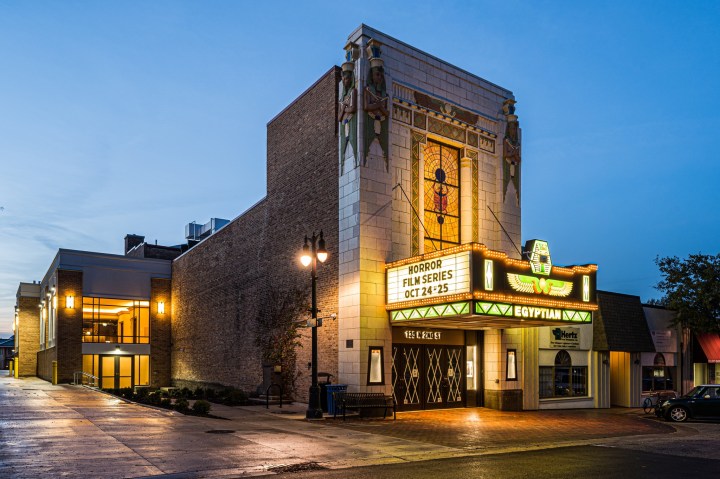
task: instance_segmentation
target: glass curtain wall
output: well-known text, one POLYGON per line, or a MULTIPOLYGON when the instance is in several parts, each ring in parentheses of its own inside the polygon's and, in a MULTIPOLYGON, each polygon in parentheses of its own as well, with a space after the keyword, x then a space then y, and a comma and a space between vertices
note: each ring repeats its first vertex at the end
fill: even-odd
POLYGON ((149 343, 149 301, 83 297, 83 342, 104 343, 114 343, 145 344, 149 343))

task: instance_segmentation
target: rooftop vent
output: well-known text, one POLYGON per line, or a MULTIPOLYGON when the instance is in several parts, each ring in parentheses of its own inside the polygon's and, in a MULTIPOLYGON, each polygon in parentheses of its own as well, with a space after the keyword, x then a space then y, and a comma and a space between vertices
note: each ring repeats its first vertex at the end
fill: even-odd
POLYGON ((187 240, 199 241, 213 234, 230 222, 228 219, 211 218, 209 222, 203 225, 193 222, 186 225, 185 232, 185 236, 187 240))

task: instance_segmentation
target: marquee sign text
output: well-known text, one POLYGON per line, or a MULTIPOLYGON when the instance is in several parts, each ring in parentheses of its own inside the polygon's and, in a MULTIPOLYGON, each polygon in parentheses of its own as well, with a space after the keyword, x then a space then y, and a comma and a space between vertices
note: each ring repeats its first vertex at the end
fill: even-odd
POLYGON ((471 254, 470 250, 458 253, 387 269, 387 304, 390 304, 421 299, 427 299, 461 293, 468 293, 471 289, 471 277, 470 272, 471 254))

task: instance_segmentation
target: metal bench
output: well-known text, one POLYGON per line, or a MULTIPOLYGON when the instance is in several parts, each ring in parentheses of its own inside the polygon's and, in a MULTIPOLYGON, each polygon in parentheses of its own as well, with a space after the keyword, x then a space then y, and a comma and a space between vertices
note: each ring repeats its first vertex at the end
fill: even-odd
POLYGON ((343 420, 346 420, 346 409, 353 409, 376 408, 384 408, 383 420, 387 415, 388 409, 391 408, 393 412, 393 419, 396 420, 396 405, 393 396, 386 395, 382 393, 350 393, 342 391, 333 393, 335 403, 334 418, 337 418, 338 410, 342 410, 343 420))

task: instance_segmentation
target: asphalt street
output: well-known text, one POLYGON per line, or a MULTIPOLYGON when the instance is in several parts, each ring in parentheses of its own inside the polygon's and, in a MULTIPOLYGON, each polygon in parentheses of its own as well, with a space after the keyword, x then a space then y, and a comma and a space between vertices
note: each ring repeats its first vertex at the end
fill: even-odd
POLYGON ((356 468, 349 470, 320 470, 280 474, 276 477, 286 478, 309 479, 351 478, 356 479, 398 479, 402 478, 423 479, 450 478, 459 479, 536 479, 603 479, 614 478, 637 479, 688 478, 716 477, 720 472, 720 461, 692 457, 669 455, 611 447, 587 446, 572 447, 437 460, 431 461, 356 468))

